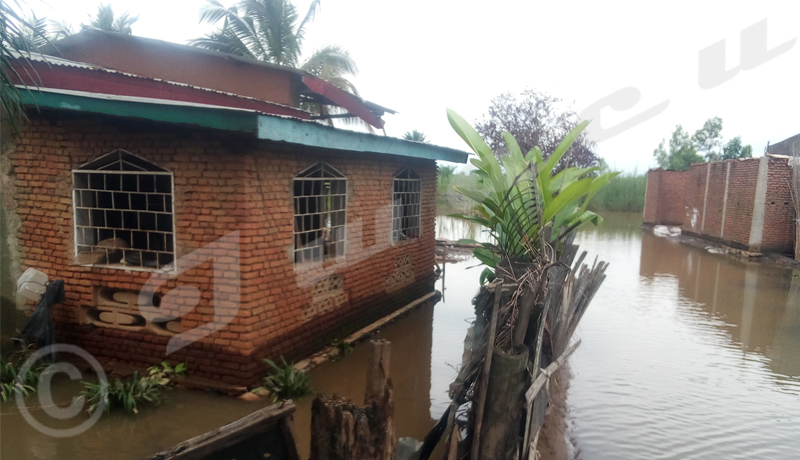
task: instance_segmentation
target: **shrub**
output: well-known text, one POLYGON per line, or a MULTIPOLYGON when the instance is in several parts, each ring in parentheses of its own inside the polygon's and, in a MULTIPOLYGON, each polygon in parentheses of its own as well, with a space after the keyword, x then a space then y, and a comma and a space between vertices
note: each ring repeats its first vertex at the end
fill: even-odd
POLYGON ((96 383, 84 382, 84 389, 81 394, 89 404, 88 412, 92 413, 105 403, 105 413, 121 409, 128 413, 138 413, 138 408, 141 404, 152 403, 158 405, 161 401, 161 392, 171 383, 171 379, 178 375, 182 375, 186 370, 185 362, 173 367, 168 362, 162 362, 160 366, 149 367, 147 376, 140 377, 137 370, 130 380, 116 379, 112 382, 100 382, 96 383))
POLYGON ((281 356, 282 365, 280 366, 273 361, 268 359, 263 360, 272 367, 272 371, 268 376, 264 378, 264 388, 271 392, 271 398, 273 403, 286 399, 301 399, 312 392, 311 384, 311 378, 303 372, 295 369, 293 363, 287 363, 285 359, 281 356))
POLYGON ((36 362, 24 375, 20 375, 21 368, 25 362, 32 354, 28 345, 23 345, 21 349, 0 360, 0 396, 4 402, 16 394, 27 395, 32 392, 36 391, 36 385, 42 373, 47 366, 46 362, 36 362))

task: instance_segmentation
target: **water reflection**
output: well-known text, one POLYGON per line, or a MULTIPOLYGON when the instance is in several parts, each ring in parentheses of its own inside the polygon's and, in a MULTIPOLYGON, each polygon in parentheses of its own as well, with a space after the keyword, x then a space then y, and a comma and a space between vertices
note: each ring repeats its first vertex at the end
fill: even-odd
MULTIPOLYGON (((604 214, 605 222, 599 227, 585 226, 576 239, 589 253, 611 263, 606 281, 593 300, 576 334, 584 342, 571 359, 573 378, 567 397, 569 434, 581 459, 796 458, 800 448, 800 281, 800 273, 738 261, 641 232, 639 215, 604 214)), ((447 390, 461 360, 462 342, 473 313, 471 300, 477 288, 480 271, 474 258, 447 266, 446 287, 438 280, 435 288, 446 291, 446 301, 417 309, 384 329, 379 336, 392 341, 391 374, 395 391, 395 424, 398 436, 423 437, 448 404, 447 390)), ((143 411, 137 417, 109 416, 80 437, 56 440, 36 433, 14 411, 13 403, 2 404, 0 458, 141 458, 177 442, 236 419, 263 406, 200 393, 174 391, 161 408, 143 411)), ((329 394, 334 392, 360 403, 364 393, 368 347, 361 344, 343 361, 323 365, 313 371, 315 389, 329 394)), ((442 216, 437 219, 437 237, 482 239, 474 224, 442 216)), ((305 459, 309 450, 310 401, 301 402, 296 417, 299 445, 305 459)))
POLYGON ((608 218, 601 228, 582 231, 577 238, 584 249, 611 262, 607 278, 586 314, 577 334, 584 342, 572 359, 574 378, 568 395, 570 435, 583 459, 626 458, 794 458, 800 450, 800 335, 798 284, 791 271, 742 262, 630 229, 629 225, 608 218))
POLYGON ((800 378, 800 278, 793 278, 792 271, 753 263, 749 263, 710 253, 699 248, 675 247, 675 243, 645 232, 642 236, 642 251, 640 275, 652 281, 661 277, 673 277, 678 280, 678 289, 682 295, 693 302, 700 312, 714 320, 730 339, 744 351, 760 353, 768 357, 770 366, 777 375, 800 378))
POLYGON ((481 241, 488 237, 481 231, 481 227, 469 221, 463 219, 455 218, 444 215, 438 215, 436 218, 436 237, 456 241, 463 238, 481 241))
MULTIPOLYGON (((389 375, 393 383, 395 408, 394 423, 398 437, 410 436, 421 440, 433 425, 430 412, 431 402, 430 398, 432 366, 431 359, 432 333, 434 318, 434 305, 427 305, 414 311, 376 334, 375 338, 382 338, 391 342, 390 370, 389 375)), ((335 394, 353 400, 358 406, 363 404, 370 347, 364 342, 354 348, 353 353, 340 361, 326 363, 311 371, 314 389, 329 396, 335 394)), ((295 421, 301 458, 308 458, 310 448, 311 400, 299 401, 295 421)))

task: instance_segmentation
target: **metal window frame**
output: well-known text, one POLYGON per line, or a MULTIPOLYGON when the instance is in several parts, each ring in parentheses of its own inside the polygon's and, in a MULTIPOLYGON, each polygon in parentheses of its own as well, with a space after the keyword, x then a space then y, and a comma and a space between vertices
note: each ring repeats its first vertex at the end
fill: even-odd
POLYGON ((422 236, 422 221, 421 217, 422 211, 422 180, 418 173, 410 166, 405 166, 393 176, 391 195, 392 205, 392 220, 390 230, 390 239, 393 245, 397 244, 404 241, 414 241, 419 240, 422 236), (402 220, 410 216, 402 216, 398 217, 398 210, 409 205, 397 204, 396 200, 398 195, 405 194, 416 194, 418 210, 417 214, 409 217, 416 217, 417 227, 402 228, 402 220), (418 185, 418 190, 409 192, 405 191, 397 192, 395 190, 397 181, 401 181, 415 183, 418 185), (397 234, 406 229, 412 229, 417 228, 417 236, 410 238, 400 239, 397 234), (401 222, 401 227, 396 229, 395 224, 396 220, 401 222), (404 175, 409 177, 400 177, 404 175))
MULTIPOLYGON (((293 226, 292 241, 292 259, 295 265, 322 262, 329 259, 334 259, 345 256, 347 249, 347 177, 343 173, 326 162, 322 161, 313 164, 300 172, 292 179, 292 187, 293 226), (312 216, 320 216, 320 224, 325 214, 332 221, 332 213, 342 213, 342 224, 330 227, 332 235, 334 230, 341 229, 341 238, 331 241, 335 249, 335 253, 331 255, 325 255, 326 242, 319 245, 322 253, 320 259, 313 256, 307 260, 301 251, 312 249, 318 246, 298 247, 298 236, 304 234, 311 234, 317 232, 321 232, 323 227, 307 230, 304 227, 298 232, 297 221, 298 217, 312 216), (343 193, 312 195, 295 195, 295 184, 309 182, 329 182, 332 181, 342 181, 343 193), (322 212, 307 213, 299 214, 298 199, 319 199, 324 197, 340 197, 343 203, 341 208, 332 208, 322 212), (318 177, 304 175, 315 173, 319 170, 322 175, 318 177), (341 252, 338 250, 341 243, 341 252), (300 253, 300 260, 297 259, 300 253)), ((300 190, 305 190, 303 185, 300 190)))
POLYGON ((175 182, 173 173, 154 164, 148 160, 123 149, 116 150, 100 156, 72 170, 73 244, 74 256, 76 260, 80 253, 79 246, 90 246, 85 244, 78 244, 78 236, 79 228, 137 231, 146 233, 149 239, 149 233, 171 234, 172 244, 172 251, 135 250, 141 252, 152 252, 158 254, 172 254, 172 262, 160 267, 151 267, 104 263, 100 264, 92 263, 74 263, 81 266, 118 269, 130 271, 161 272, 169 273, 177 271, 177 231, 175 207, 175 182), (87 188, 77 188, 76 178, 77 174, 90 174, 101 174, 104 178, 104 188, 106 183, 106 176, 114 174, 123 175, 135 175, 168 176, 170 180, 170 193, 150 192, 131 192, 120 190, 119 193, 141 193, 147 195, 169 195, 171 204, 169 210, 160 211, 134 210, 138 212, 144 212, 156 215, 161 214, 169 214, 171 218, 172 232, 167 232, 155 230, 137 230, 121 228, 92 226, 90 217, 90 225, 78 225, 78 208, 88 210, 97 209, 106 211, 110 208, 93 207, 77 206, 76 194, 81 191, 107 192, 114 193, 114 191, 93 189, 88 181, 87 188), (101 159, 116 153, 124 153, 158 169, 156 170, 144 170, 83 169, 101 159))

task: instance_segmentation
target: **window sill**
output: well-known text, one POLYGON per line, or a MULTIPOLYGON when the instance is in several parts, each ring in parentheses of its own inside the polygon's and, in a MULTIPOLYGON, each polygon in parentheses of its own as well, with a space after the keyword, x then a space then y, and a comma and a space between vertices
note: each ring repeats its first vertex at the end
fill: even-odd
POLYGON ((413 238, 397 240, 392 243, 392 247, 398 247, 419 242, 422 239, 419 237, 415 238, 413 238))
POLYGON ((121 264, 73 264, 73 266, 92 268, 98 268, 113 269, 134 272, 144 272, 157 273, 172 274, 177 273, 176 267, 153 268, 129 266, 121 264))

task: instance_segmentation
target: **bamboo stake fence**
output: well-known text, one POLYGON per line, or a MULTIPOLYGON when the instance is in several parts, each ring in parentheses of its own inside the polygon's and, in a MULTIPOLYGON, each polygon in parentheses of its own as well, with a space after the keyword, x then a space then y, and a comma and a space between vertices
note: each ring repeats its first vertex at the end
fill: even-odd
POLYGON ((591 265, 585 263, 586 251, 575 259, 579 249, 572 234, 566 237, 558 260, 547 263, 509 264, 504 267, 498 266, 496 281, 480 287, 474 299, 476 319, 465 341, 465 352, 461 367, 450 388, 451 403, 437 424, 426 437, 419 452, 419 460, 427 460, 436 444, 443 441, 444 460, 453 458, 477 460, 492 459, 532 459, 536 457, 536 443, 549 399, 549 384, 552 377, 579 345, 579 340, 570 346, 570 340, 590 303, 606 276, 607 263, 595 260, 591 265))

